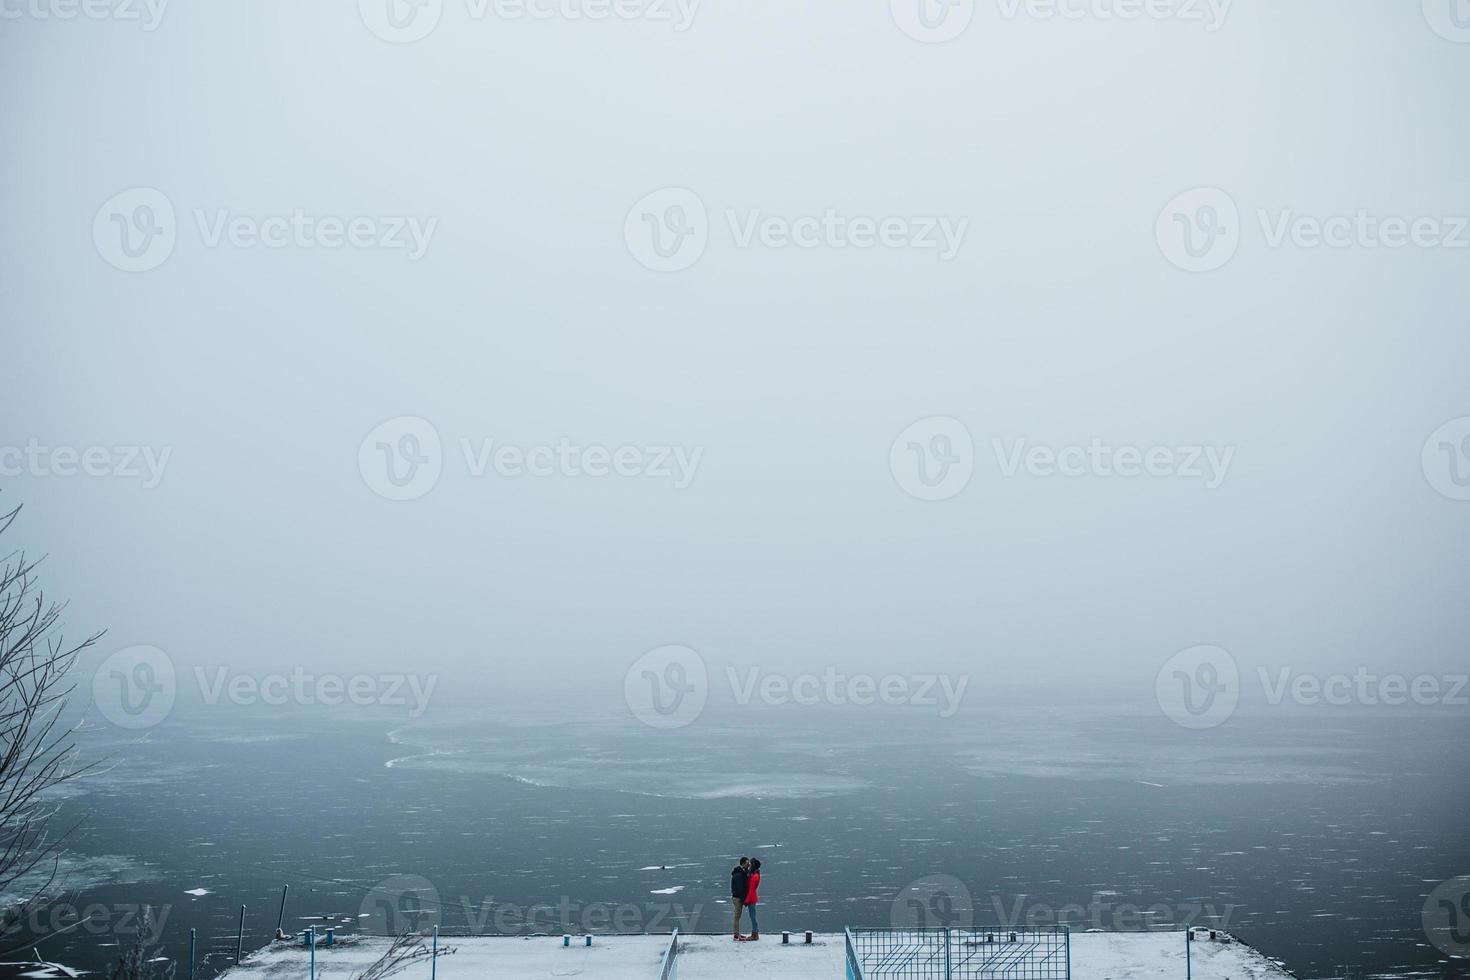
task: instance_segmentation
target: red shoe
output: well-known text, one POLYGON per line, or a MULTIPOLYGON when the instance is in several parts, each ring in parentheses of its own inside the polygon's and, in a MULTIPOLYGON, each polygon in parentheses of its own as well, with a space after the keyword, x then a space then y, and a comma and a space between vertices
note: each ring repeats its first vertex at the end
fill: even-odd
POLYGON ((747 941, 746 937, 738 934, 733 936, 734 941, 741 942, 747 941))

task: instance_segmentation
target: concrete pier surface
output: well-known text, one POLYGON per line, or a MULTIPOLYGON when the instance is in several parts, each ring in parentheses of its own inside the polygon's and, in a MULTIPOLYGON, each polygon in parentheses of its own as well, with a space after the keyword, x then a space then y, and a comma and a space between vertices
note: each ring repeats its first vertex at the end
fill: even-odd
MULTIPOLYGON (((538 980, 581 976, 593 980, 656 980, 670 938, 666 935, 632 936, 595 936, 590 948, 578 936, 565 948, 560 936, 513 937, 485 936, 440 939, 441 948, 454 948, 454 953, 438 958, 435 980, 538 980)), ((836 980, 844 976, 844 942, 842 934, 816 934, 812 945, 803 944, 801 934, 793 934, 791 945, 782 945, 779 933, 764 935, 758 943, 735 943, 730 936, 680 935, 677 963, 679 980, 738 978, 745 980, 836 980)), ((1071 980, 1186 980, 1185 933, 1179 932, 1074 933, 1071 938, 1071 980)), ((1189 967, 1192 980, 1290 980, 1290 976, 1278 963, 1222 932, 1212 941, 1207 930, 1196 930, 1189 967)), ((279 942, 252 954, 225 974, 231 980, 308 980, 310 954, 299 938, 292 942, 279 942)), ((356 937, 316 950, 316 980, 354 980, 388 949, 389 938, 356 937)), ((394 975, 404 980, 430 980, 430 963, 425 959, 394 975)))

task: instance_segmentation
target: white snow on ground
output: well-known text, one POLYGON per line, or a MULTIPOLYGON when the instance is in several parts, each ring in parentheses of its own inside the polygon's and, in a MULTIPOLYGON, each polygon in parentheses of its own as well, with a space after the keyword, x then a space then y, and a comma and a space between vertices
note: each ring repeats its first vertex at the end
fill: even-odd
MULTIPOLYGON (((438 980, 550 980, 557 977, 584 977, 597 980, 655 980, 669 937, 651 936, 597 936, 589 949, 575 936, 571 948, 562 948, 560 936, 523 938, 507 937, 441 938, 441 944, 457 951, 438 960, 438 980)), ((680 980, 735 978, 746 980, 839 980, 843 975, 843 936, 819 933, 810 947, 801 943, 801 933, 794 933, 792 945, 782 946, 778 932, 764 935, 759 943, 736 943, 728 936, 681 936, 678 966, 680 980)), ((1185 949, 1183 932, 1133 933, 1073 933, 1072 940, 1072 980, 1184 980, 1185 949)), ((1194 980, 1290 980, 1290 975, 1260 953, 1238 942, 1209 941, 1202 932, 1192 948, 1194 980)), ((307 980, 309 952, 298 942, 273 944, 226 973, 230 980, 307 980)), ((389 944, 387 939, 368 938, 317 950, 318 980, 351 980, 375 960, 389 944)), ((429 964, 425 961, 398 975, 398 980, 428 980, 429 964)))
POLYGON ((209 890, 201 887, 197 887, 186 891, 183 893, 196 897, 202 897, 211 894, 209 890))
POLYGON ((662 889, 652 890, 650 894, 663 895, 671 895, 676 894, 684 889, 685 886, 681 885, 662 889))

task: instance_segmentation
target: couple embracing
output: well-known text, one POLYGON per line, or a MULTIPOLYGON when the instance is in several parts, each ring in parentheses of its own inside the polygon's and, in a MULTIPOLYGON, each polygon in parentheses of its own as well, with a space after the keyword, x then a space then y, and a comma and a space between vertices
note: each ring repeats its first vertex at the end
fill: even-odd
POLYGON ((731 898, 733 909, 733 937, 735 941, 759 941, 759 929, 757 917, 757 908, 759 901, 758 890, 761 878, 761 861, 742 856, 731 873, 731 898), (742 910, 748 911, 751 929, 749 936, 743 936, 740 931, 742 910))

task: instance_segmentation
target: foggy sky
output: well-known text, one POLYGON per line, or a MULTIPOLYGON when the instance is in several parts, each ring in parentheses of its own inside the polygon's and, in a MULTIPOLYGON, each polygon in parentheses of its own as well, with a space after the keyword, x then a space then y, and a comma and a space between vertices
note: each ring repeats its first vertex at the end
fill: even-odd
POLYGON ((686 31, 656 20, 512 19, 447 0, 433 33, 411 44, 380 40, 354 2, 170 3, 153 31, 120 19, 44 20, 17 2, 0 28, 0 120, 8 137, 0 237, 0 446, 137 446, 170 451, 161 480, 24 474, 0 478, 0 505, 26 505, 8 543, 48 554, 44 580, 75 630, 109 629, 91 662, 133 643, 161 647, 183 668, 382 670, 409 663, 498 702, 552 704, 567 691, 618 699, 628 664, 661 643, 693 646, 714 668, 965 671, 975 687, 1016 683, 1069 692, 1124 680, 1147 698, 1158 666, 1183 647, 1219 643, 1246 665, 1443 672, 1463 665, 1470 504, 1436 491, 1420 463, 1430 433, 1470 412, 1470 248, 1272 247, 1260 215, 1470 216, 1469 46, 1440 35, 1418 3, 1241 0, 1214 31, 1198 21, 1045 18, 980 1, 967 30, 942 44, 907 37, 884 2, 705 3, 686 31), (991 440, 1034 444, 1234 447, 1227 475, 1213 490, 1192 478, 1002 475, 991 440), (672 446, 701 452, 694 478, 470 475, 460 447, 490 439, 519 446, 672 446), (823 216, 946 217, 969 222, 953 259, 928 249, 740 246, 731 218, 823 216), (423 257, 385 248, 211 247, 197 217, 291 215, 435 220, 423 257), (974 438, 974 474, 961 493, 932 503, 906 493, 890 468, 890 447, 909 425, 932 416, 958 419, 974 438), (1220 269, 1189 273, 1162 254, 1155 223, 1172 198, 1194 188, 1222 188, 1240 209, 1238 252, 1220 269), (403 415, 428 420, 443 440, 442 476, 420 499, 387 501, 363 479, 358 449, 375 426, 403 415), (101 255, 92 228, 105 201, 132 187, 158 188, 176 209, 177 245, 158 268, 126 273, 101 255), (693 190, 708 211, 706 251, 680 272, 647 269, 624 239, 630 208, 663 187, 693 190))

